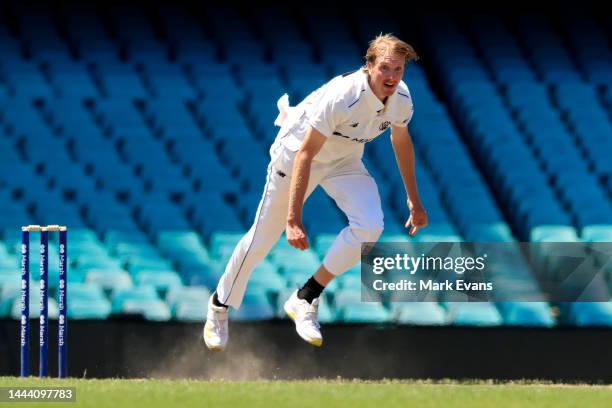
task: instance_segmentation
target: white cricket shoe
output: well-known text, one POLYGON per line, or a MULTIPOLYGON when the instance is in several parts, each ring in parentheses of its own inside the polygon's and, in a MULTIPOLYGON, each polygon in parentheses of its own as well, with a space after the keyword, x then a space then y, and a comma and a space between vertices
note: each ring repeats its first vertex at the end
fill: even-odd
POLYGON ((320 326, 317 319, 319 300, 317 297, 310 305, 306 300, 297 298, 297 289, 284 304, 284 309, 287 314, 295 323, 297 332, 302 339, 314 346, 321 347, 323 339, 320 330, 320 326))
POLYGON ((208 303, 207 320, 204 327, 203 334, 206 346, 213 351, 224 351, 228 340, 228 308, 224 307, 216 306, 212 303, 213 296, 211 296, 208 303))

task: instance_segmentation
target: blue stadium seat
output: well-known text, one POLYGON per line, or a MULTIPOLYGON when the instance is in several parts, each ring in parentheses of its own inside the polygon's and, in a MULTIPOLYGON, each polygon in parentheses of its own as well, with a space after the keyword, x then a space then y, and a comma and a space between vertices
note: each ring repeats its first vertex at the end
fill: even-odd
POLYGON ((272 307, 265 291, 259 291, 251 290, 246 292, 241 306, 239 310, 230 309, 230 319, 239 321, 246 320, 259 320, 270 319, 274 317, 274 310, 272 307))
POLYGON ((598 326, 612 326, 612 303, 608 302, 575 302, 573 303, 567 303, 560 306, 563 314, 565 315, 561 318, 563 323, 581 327, 598 326))
POLYGON ((142 270, 168 270, 172 269, 172 262, 158 255, 151 256, 141 255, 134 255, 129 258, 129 260, 126 260, 126 266, 130 274, 134 276, 142 270))
POLYGON ((7 59, 2 61, 2 69, 6 79, 7 85, 11 87, 16 96, 23 98, 32 98, 37 97, 48 98, 53 97, 54 91, 44 78, 43 74, 39 69, 36 63, 29 61, 24 61, 20 59, 7 59))
POLYGON ((102 287, 94 283, 69 283, 69 299, 67 312, 69 319, 98 319, 102 320, 108 318, 111 312, 111 306, 110 302, 105 296, 102 287))
POLYGON ((360 287, 356 288, 352 286, 346 287, 342 287, 337 290, 333 297, 335 310, 338 311, 351 306, 361 303, 361 291, 360 287))
POLYGON ((174 318, 179 321, 186 322, 201 322, 205 321, 207 311, 206 304, 202 303, 196 303, 182 302, 178 304, 174 313, 174 318))
POLYGON ((154 299, 150 300, 146 299, 127 299, 123 301, 121 308, 121 313, 129 315, 142 315, 146 320, 153 321, 167 321, 171 319, 171 314, 167 305, 164 301, 154 299))
POLYGON ((277 293, 287 286, 287 283, 284 277, 279 274, 276 267, 268 261, 264 260, 253 270, 248 285, 248 290, 263 291, 269 293, 277 293))
POLYGON ((110 291, 114 291, 131 288, 133 284, 131 277, 126 271, 118 269, 92 269, 87 272, 85 279, 85 282, 95 284, 110 292, 110 291))
POLYGON ((209 263, 211 259, 209 254, 206 248, 199 238, 198 234, 190 230, 183 231, 163 231, 157 234, 157 245, 161 254, 165 257, 169 258, 182 274, 191 268, 201 265, 205 265, 209 263))
POLYGON ((485 302, 450 302, 445 304, 447 311, 447 318, 450 324, 458 326, 473 326, 500 326, 503 322, 500 314, 493 304, 485 302))
POLYGON ((109 97, 130 98, 147 98, 148 93, 142 84, 142 82, 134 68, 127 64, 117 63, 96 63, 95 68, 95 72, 101 84, 104 95, 109 97))
POLYGON ((99 92, 94 83, 86 67, 78 63, 53 61, 48 62, 48 70, 53 83, 57 88, 61 97, 78 98, 95 98, 100 96, 99 92))
POLYGON ((233 77, 230 65, 213 61, 207 61, 206 64, 194 64, 195 61, 188 61, 188 65, 191 79, 195 82, 197 89, 203 92, 205 96, 205 100, 215 101, 218 106, 217 113, 225 110, 228 106, 222 106, 223 103, 229 103, 236 104, 239 100, 243 100, 246 96, 242 89, 240 88, 233 77), (222 95, 225 102, 219 100, 222 95))
POLYGON ((221 195, 215 194, 203 193, 197 195, 187 210, 189 219, 205 237, 211 237, 211 242, 213 233, 223 231, 229 233, 234 233, 238 234, 246 230, 235 212, 221 195), (206 203, 205 207, 202 203, 206 203))
POLYGON ((400 324, 434 326, 447 324, 445 311, 439 304, 432 302, 412 302, 408 303, 400 303, 396 306, 392 307, 396 314, 395 321, 400 324))
POLYGON ((210 238, 210 243, 209 245, 211 257, 214 259, 218 259, 223 260, 229 259, 234 249, 244 234, 242 233, 232 233, 218 232, 212 234, 210 238))
POLYGON ((583 228, 581 233, 581 237, 583 241, 590 242, 612 242, 612 224, 600 224, 598 225, 590 225, 583 228))
POLYGON ((294 248, 288 249, 274 247, 272 250, 270 255, 275 264, 282 268, 283 272, 284 273, 293 268, 299 268, 299 270, 307 270, 316 271, 320 265, 320 261, 316 254, 312 250, 308 249, 304 251, 299 251, 294 248))
POLYGON ((390 322, 391 320, 389 311, 382 305, 378 303, 357 303, 352 305, 351 305, 337 311, 338 315, 335 319, 346 323, 364 323, 381 324, 390 322))
POLYGON ((180 270, 181 277, 184 282, 189 285, 202 285, 211 288, 215 288, 226 267, 226 262, 218 261, 214 260, 206 263, 200 263, 186 266, 180 270))
POLYGON ((123 309, 123 306, 126 301, 141 301, 143 302, 156 301, 160 300, 154 286, 138 286, 134 287, 115 290, 111 295, 112 309, 113 314, 121 313, 123 309))
POLYGON ((68 305, 67 312, 69 320, 78 319, 90 319, 103 320, 108 318, 111 313, 111 305, 109 301, 105 299, 101 300, 71 300, 68 305))
POLYGON ((165 293, 169 290, 174 287, 183 285, 181 278, 178 273, 172 270, 141 270, 136 273, 135 280, 135 285, 151 285, 159 292, 165 293))
POLYGON ((536 227, 531 231, 530 238, 530 242, 575 242, 579 241, 578 237, 574 228, 569 226, 559 225, 542 225, 537 227, 536 227))
POLYGON ((211 294, 211 290, 204 286, 174 286, 169 289, 166 294, 166 301, 173 315, 180 319, 178 315, 178 310, 181 305, 185 305, 184 316, 186 319, 188 313, 191 317, 195 310, 198 309, 200 314, 199 317, 201 318, 205 317, 208 300, 211 294))
POLYGON ((515 326, 526 326, 547 327, 551 327, 555 325, 555 320, 547 303, 541 302, 499 302, 496 305, 503 319, 504 325, 515 326))

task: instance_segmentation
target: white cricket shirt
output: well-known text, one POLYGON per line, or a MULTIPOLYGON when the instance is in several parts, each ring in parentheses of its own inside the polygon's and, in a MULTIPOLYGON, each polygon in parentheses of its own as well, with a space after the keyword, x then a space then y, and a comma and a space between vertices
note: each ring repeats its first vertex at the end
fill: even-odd
POLYGON ((406 127, 413 115, 413 104, 407 85, 401 80, 394 93, 388 98, 386 106, 374 95, 368 83, 367 74, 361 69, 352 73, 336 77, 309 95, 295 107, 283 107, 287 110, 283 113, 282 98, 279 102, 279 108, 284 119, 276 122, 282 126, 278 134, 276 140, 292 151, 298 151, 309 127, 313 127, 328 138, 320 151, 315 158, 315 161, 326 163, 350 156, 362 157, 364 144, 374 139, 392 125, 406 127))

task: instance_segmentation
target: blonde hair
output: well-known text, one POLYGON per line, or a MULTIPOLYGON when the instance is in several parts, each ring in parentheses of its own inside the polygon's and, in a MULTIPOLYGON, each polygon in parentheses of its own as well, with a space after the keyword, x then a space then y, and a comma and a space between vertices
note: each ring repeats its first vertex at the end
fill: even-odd
MULTIPOLYGON (((365 56, 366 63, 374 64, 377 58, 388 53, 404 57, 406 62, 413 61, 417 61, 419 57, 413 47, 395 36, 391 34, 382 34, 382 33, 369 42, 369 46, 365 56)), ((365 69, 367 70, 367 64, 365 69)))

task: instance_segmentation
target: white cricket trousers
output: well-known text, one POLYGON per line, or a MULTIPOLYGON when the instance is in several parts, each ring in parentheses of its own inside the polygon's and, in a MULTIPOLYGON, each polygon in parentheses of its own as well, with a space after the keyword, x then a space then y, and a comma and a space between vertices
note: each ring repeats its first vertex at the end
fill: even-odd
MULTIPOLYGON (((328 251, 323 261, 324 267, 334 275, 339 275, 359 262, 361 254, 361 242, 376 242, 383 230, 383 215, 379 193, 375 181, 369 174, 360 158, 350 157, 330 164, 312 163, 306 198, 312 193, 316 186, 321 185, 327 194, 332 197, 338 206, 347 216, 349 225, 341 231, 328 251)), ((277 142, 271 148, 271 161, 267 170, 267 178, 263 195, 258 207, 253 225, 236 246, 216 289, 220 303, 239 309, 252 271, 267 255, 284 231, 287 217, 291 176, 296 153, 277 142)))

